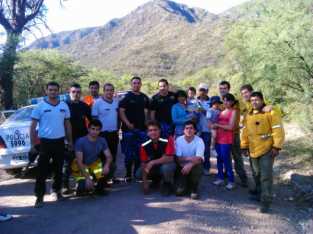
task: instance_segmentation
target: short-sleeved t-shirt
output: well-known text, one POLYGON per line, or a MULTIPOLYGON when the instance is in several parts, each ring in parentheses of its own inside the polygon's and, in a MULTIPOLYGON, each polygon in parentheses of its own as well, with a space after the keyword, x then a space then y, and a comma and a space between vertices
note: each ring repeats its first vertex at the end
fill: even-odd
POLYGON ((212 123, 217 123, 219 115, 221 111, 216 109, 210 108, 207 112, 206 117, 208 120, 209 121, 212 123))
POLYGON ((52 139, 59 139, 65 137, 65 132, 64 121, 70 119, 70 111, 68 106, 65 102, 61 101, 54 105, 50 104, 46 99, 38 104, 32 112, 31 118, 37 120, 39 124, 38 130, 38 134, 39 138, 52 139))
POLYGON ((196 157, 194 156, 200 157, 203 159, 204 159, 204 155, 205 145, 202 139, 196 135, 195 135, 193 140, 191 142, 187 142, 184 135, 177 138, 175 144, 176 152, 176 156, 179 157, 196 157))
POLYGON ((66 102, 70 110, 70 114, 71 114, 70 120, 72 127, 72 135, 74 142, 81 137, 85 136, 88 132, 87 127, 86 120, 91 120, 91 110, 89 106, 85 103, 81 101, 76 102, 70 101, 66 102))
POLYGON ((171 111, 172 107, 176 102, 176 98, 175 93, 171 92, 167 92, 169 93, 165 96, 160 95, 159 93, 153 96, 151 102, 151 107, 150 105, 151 110, 156 111, 156 120, 160 122, 164 122, 170 124, 172 124, 172 120, 171 111))
POLYGON ((107 143, 105 139, 101 137, 98 137, 96 141, 93 141, 89 140, 88 136, 85 136, 78 139, 75 145, 75 151, 78 152, 82 152, 83 156, 83 162, 85 165, 89 165, 93 163, 100 158, 101 153, 107 149, 108 147, 107 143))
MULTIPOLYGON (((144 130, 145 130, 145 123, 146 119, 145 118, 145 114, 144 110, 149 108, 149 99, 146 95, 142 93, 136 94, 132 92, 128 92, 122 100, 120 101, 119 106, 120 108, 124 108, 126 116, 130 123, 134 124, 135 129, 144 130)), ((125 131, 129 130, 125 123, 122 123, 122 130, 125 131)))
POLYGON ((97 99, 93 105, 92 108, 92 116, 96 118, 101 121, 102 125, 102 131, 110 131, 108 132, 117 131, 118 129, 118 101, 117 99, 113 99, 111 103, 103 98, 102 97, 98 99, 97 99))
POLYGON ((83 100, 89 107, 93 107, 92 106, 96 100, 97 100, 101 97, 94 98, 93 96, 89 95, 88 95, 84 97, 83 100))

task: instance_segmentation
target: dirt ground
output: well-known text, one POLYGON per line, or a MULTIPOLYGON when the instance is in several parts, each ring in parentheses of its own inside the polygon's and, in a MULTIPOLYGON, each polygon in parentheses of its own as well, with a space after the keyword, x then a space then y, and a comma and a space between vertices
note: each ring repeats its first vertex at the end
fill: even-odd
MULTIPOLYGON (((313 208, 307 205, 296 203, 292 198, 292 190, 289 185, 277 180, 274 187, 275 196, 271 214, 259 214, 258 209, 258 203, 248 200, 248 189, 239 186, 233 191, 228 191, 224 188, 212 185, 215 176, 203 176, 200 190, 201 198, 197 202, 186 198, 179 198, 174 196, 162 197, 157 191, 145 197, 141 191, 141 184, 134 182, 130 184, 123 183, 114 185, 109 195, 105 197, 85 197, 81 198, 69 197, 63 202, 52 202, 48 194, 45 198, 47 204, 41 209, 33 208, 35 198, 33 194, 34 181, 33 177, 26 179, 13 178, 0 171, 0 210, 12 214, 15 218, 8 222, 0 223, 0 234, 89 234, 96 234, 161 233, 251 233, 313 233, 313 208)), ((120 156, 119 175, 123 174, 122 156, 120 156)), ((250 171, 248 160, 246 159, 246 170, 250 171)), ((216 161, 213 157, 212 162, 216 161)))

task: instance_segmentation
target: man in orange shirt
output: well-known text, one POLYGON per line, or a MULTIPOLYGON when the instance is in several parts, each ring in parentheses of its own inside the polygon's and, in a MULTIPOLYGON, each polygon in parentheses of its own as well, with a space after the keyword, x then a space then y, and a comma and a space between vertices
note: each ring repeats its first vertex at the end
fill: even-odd
POLYGON ((89 106, 91 107, 96 100, 97 99, 100 97, 99 94, 99 89, 100 85, 98 81, 92 81, 89 83, 89 87, 90 95, 85 96, 83 101, 89 106))

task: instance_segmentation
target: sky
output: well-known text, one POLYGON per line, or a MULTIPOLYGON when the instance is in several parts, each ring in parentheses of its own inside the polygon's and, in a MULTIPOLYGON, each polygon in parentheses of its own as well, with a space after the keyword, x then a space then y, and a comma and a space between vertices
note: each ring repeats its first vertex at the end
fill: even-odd
MULTIPOLYGON (((126 15, 139 6, 149 1, 150 0, 63 0, 63 6, 60 6, 60 0, 46 0, 46 4, 48 8, 47 19, 47 23, 52 33, 88 27, 99 26, 103 25, 110 20, 114 18, 120 18, 126 15)), ((176 2, 185 4, 191 7, 197 7, 205 9, 210 12, 218 14, 232 7, 247 1, 248 0, 173 0, 176 2)), ((37 38, 50 34, 50 31, 42 28, 41 32, 37 30, 34 32, 37 38)), ((36 39, 34 35, 29 35, 27 40, 32 41, 36 39)), ((4 41, 4 37, 3 34, 0 38, 0 43, 4 41)))

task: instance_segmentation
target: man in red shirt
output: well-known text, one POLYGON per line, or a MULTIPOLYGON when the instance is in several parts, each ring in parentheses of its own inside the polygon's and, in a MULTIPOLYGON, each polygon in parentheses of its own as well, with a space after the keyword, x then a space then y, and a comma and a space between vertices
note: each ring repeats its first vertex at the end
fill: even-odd
POLYGON ((175 155, 174 141, 172 138, 166 139, 160 138, 161 130, 160 124, 155 121, 150 121, 147 125, 147 133, 149 137, 149 140, 142 144, 140 149, 141 169, 138 173, 142 174, 143 182, 143 186, 144 194, 149 194, 149 184, 148 179, 151 179, 153 184, 155 185, 161 182, 161 193, 166 196, 170 194, 173 188, 174 181, 174 177, 176 166, 174 162, 174 153, 175 155))

